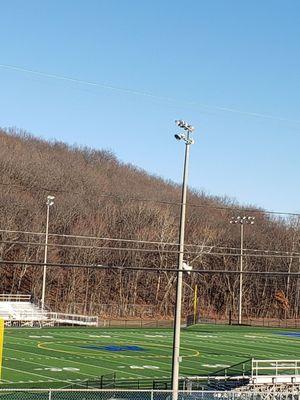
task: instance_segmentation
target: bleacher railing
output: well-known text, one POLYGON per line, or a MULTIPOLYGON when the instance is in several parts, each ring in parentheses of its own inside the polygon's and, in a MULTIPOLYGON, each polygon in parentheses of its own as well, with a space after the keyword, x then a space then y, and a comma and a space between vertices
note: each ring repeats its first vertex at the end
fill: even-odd
POLYGON ((220 377, 224 378, 224 379, 233 377, 246 378, 251 376, 252 374, 253 359, 250 358, 241 362, 221 369, 214 372, 209 375, 209 378, 215 378, 220 377))
POLYGON ((296 383, 300 383, 300 360, 298 359, 291 360, 287 359, 266 360, 252 359, 252 379, 257 383, 268 383, 270 380, 274 383, 287 382, 296 383))
POLYGON ((1 301, 6 302, 4 301, 11 302, 22 302, 20 301, 30 302, 31 300, 31 295, 21 294, 0 294, 0 303, 1 301))
POLYGON ((52 312, 48 312, 47 314, 47 318, 54 321, 62 323, 66 323, 70 324, 75 323, 73 324, 78 324, 82 323, 82 325, 85 325, 98 326, 98 317, 96 316, 89 316, 72 314, 60 313, 52 312))

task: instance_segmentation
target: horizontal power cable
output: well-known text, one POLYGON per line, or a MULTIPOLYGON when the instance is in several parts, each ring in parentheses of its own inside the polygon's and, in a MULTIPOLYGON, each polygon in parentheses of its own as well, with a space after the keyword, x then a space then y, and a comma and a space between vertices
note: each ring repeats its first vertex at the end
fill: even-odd
MULTIPOLYGON (((281 215, 293 217, 300 217, 300 213, 295 213, 284 211, 275 211, 269 210, 248 208, 235 206, 216 206, 205 204, 186 203, 188 207, 210 209, 214 210, 227 211, 232 211, 246 213, 258 214, 281 215)), ((134 197, 130 197, 118 194, 108 193, 103 193, 96 196, 101 197, 114 198, 119 200, 128 201, 134 201, 144 203, 154 203, 181 207, 182 204, 179 200, 178 202, 174 201, 152 199, 146 198, 134 197)), ((43 191, 49 193, 61 193, 82 195, 83 194, 75 191, 59 189, 49 188, 40 186, 18 185, 2 182, 0 182, 0 186, 6 186, 20 189, 37 190, 43 191)))
POLYGON ((190 274, 216 274, 241 275, 239 274, 248 275, 255 275, 278 276, 287 276, 300 277, 300 272, 274 271, 253 271, 225 270, 217 270, 195 269, 189 271, 185 270, 180 270, 173 268, 168 268, 164 269, 160 267, 138 267, 116 266, 110 266, 99 264, 74 264, 56 263, 48 262, 46 263, 42 262, 20 261, 4 260, 0 260, 0 265, 15 266, 22 266, 45 267, 43 266, 50 267, 73 268, 89 268, 101 270, 107 270, 130 271, 144 271, 179 273, 190 274))
POLYGON ((276 116, 268 114, 242 110, 221 106, 216 106, 193 101, 184 101, 165 96, 158 95, 140 90, 122 87, 110 84, 86 80, 58 74, 34 70, 20 66, 5 64, 0 64, 0 68, 13 71, 27 73, 46 78, 69 82, 103 89, 117 91, 132 95, 146 97, 170 103, 183 104, 181 105, 198 107, 210 110, 234 114, 263 119, 295 124, 300 125, 300 121, 279 116, 276 116))
MULTIPOLYGON (((48 236, 51 237, 57 237, 77 239, 108 241, 122 242, 136 244, 148 244, 162 246, 160 245, 169 246, 179 246, 179 244, 175 242, 171 242, 149 241, 133 239, 116 238, 102 237, 78 235, 63 234, 49 233, 48 236)), ((237 251, 240 256, 240 247, 234 247, 210 245, 196 244, 191 244, 189 243, 184 245, 185 248, 189 248, 194 247, 199 248, 203 253, 207 253, 212 254, 212 249, 228 250, 237 251)), ((283 255, 299 257, 300 253, 295 251, 282 251, 266 249, 262 249, 244 248, 244 252, 258 252, 263 253, 262 255, 269 253, 273 253, 279 256, 283 255)), ((6 230, 0 229, 0 233, 13 233, 43 236, 47 236, 45 232, 20 231, 16 230, 6 230)), ((34 245, 45 246, 45 244, 40 242, 20 241, 16 241, 2 240, 0 243, 30 245, 30 244, 34 245)), ((63 247, 86 248, 97 248, 101 249, 104 247, 97 246, 58 244, 49 243, 48 246, 55 245, 63 247)), ((194 252, 195 254, 199 254, 199 250, 194 252)), ((227 253, 216 253, 222 255, 227 253)), ((190 250, 189 253, 193 253, 190 250)), ((159 251, 161 249, 156 249, 159 251)), ((245 255, 249 253, 243 254, 245 255)))
MULTIPOLYGON (((217 206, 204 204, 186 203, 187 207, 206 209, 211 209, 223 211, 230 211, 247 213, 258 214, 280 215, 300 217, 300 213, 296 213, 281 211, 275 211, 269 210, 248 208, 235 206, 217 206)), ((182 204, 182 202, 178 202, 165 200, 160 200, 148 198, 132 197, 122 195, 118 194, 105 193, 97 195, 97 197, 102 197, 113 198, 126 201, 133 201, 145 203, 153 203, 176 206, 180 207, 182 204)), ((36 186, 20 185, 12 184, 8 183, 0 182, 0 186, 6 186, 14 188, 32 190, 38 190, 43 191, 49 193, 53 193, 57 194, 61 193, 72 194, 76 194, 81 195, 81 193, 74 191, 59 189, 36 186)))
MULTIPOLYGON (((48 243, 47 244, 40 242, 16 241, 0 240, 0 243, 7 244, 26 246, 50 247, 57 248, 68 248, 88 250, 112 251, 152 253, 175 254, 179 254, 180 250, 156 249, 158 248, 152 249, 124 247, 101 246, 87 245, 74 245, 70 244, 48 243)), ((291 254, 258 254, 244 253, 242 257, 249 258, 276 258, 299 259, 299 253, 291 254)), ((231 257, 239 257, 242 255, 239 253, 234 253, 198 251, 187 250, 185 253, 187 256, 192 254, 200 256, 209 256, 222 257, 226 256, 231 257)))

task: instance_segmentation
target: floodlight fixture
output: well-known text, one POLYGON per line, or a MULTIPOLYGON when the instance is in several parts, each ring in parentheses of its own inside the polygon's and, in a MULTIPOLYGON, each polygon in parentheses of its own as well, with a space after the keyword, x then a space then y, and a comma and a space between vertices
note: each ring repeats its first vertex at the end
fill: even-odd
POLYGON ((230 221, 231 224, 249 224, 253 225, 255 220, 255 217, 251 216, 246 216, 240 217, 242 216, 238 216, 236 217, 232 217, 230 221))
POLYGON ((176 120, 175 122, 177 126, 185 130, 186 132, 187 133, 175 134, 174 136, 176 140, 183 140, 187 146, 188 145, 194 144, 194 140, 190 137, 190 133, 192 133, 193 132, 195 128, 186 122, 182 120, 176 120))
POLYGON ((182 141, 182 135, 176 134, 174 136, 176 140, 180 141, 181 139, 182 141))
POLYGON ((193 126, 182 120, 175 120, 176 125, 181 128, 191 133, 192 132, 196 129, 193 126))
POLYGON ((47 206, 51 206, 55 204, 54 203, 55 196, 49 195, 47 197, 47 203, 46 201, 47 206))
POLYGON ((194 268, 185 262, 183 262, 182 264, 182 268, 185 272, 186 270, 189 276, 192 270, 194 268))

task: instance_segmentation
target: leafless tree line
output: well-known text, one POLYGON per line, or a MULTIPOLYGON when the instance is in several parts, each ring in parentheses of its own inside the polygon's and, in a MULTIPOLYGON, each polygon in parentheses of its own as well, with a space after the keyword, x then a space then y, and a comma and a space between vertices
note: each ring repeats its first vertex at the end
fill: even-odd
MULTIPOLYGON (((158 244, 120 242, 58 236, 50 236, 49 258, 50 262, 65 263, 98 264, 141 267, 140 271, 104 270, 100 271, 91 268, 69 269, 53 267, 48 269, 46 301, 49 306, 56 310, 113 316, 172 317, 175 298, 175 274, 166 270, 177 264, 176 247, 164 243, 177 243, 178 234, 180 186, 150 175, 130 165, 119 162, 111 152, 68 146, 59 142, 49 143, 15 130, 2 131, 0 133, 0 230, 45 232, 46 195, 55 194, 55 205, 51 210, 50 233, 162 242, 158 244), (160 272, 142 271, 146 267, 159 267, 160 272), (136 201, 136 196, 145 201, 136 201)), ((187 200, 195 206, 188 207, 186 233, 187 243, 198 243, 197 247, 187 248, 186 259, 194 268, 214 270, 223 269, 235 271, 238 267, 237 249, 231 256, 226 250, 213 255, 215 246, 239 249, 239 228, 228 223, 235 213, 229 208, 239 206, 228 198, 216 198, 191 190, 187 200)), ((261 317, 299 317, 299 294, 299 277, 284 277, 244 276, 244 311, 246 316, 261 317)), ((239 275, 221 275, 191 274, 184 277, 184 313, 192 313, 194 288, 198 284, 198 297, 201 313, 210 316, 227 315, 237 309, 239 275)), ((299 220, 295 218, 283 219, 272 217, 261 210, 252 208, 256 219, 255 225, 245 227, 245 247, 299 253, 299 220)), ((43 261, 44 236, 35 236, 19 232, 14 233, 2 232, 0 236, 0 256, 2 260, 43 261)), ((42 269, 38 267, 3 265, 1 269, 0 293, 32 293, 36 298, 41 296, 42 269)), ((245 257, 245 269, 250 270, 300 272, 300 257, 264 257, 262 250, 257 257, 245 257)))

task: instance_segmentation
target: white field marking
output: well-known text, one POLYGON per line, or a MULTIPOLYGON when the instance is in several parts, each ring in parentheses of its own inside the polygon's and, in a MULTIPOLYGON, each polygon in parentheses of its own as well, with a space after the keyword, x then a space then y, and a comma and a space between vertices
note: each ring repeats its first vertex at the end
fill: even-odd
POLYGON ((244 337, 249 338, 265 339, 271 340, 269 339, 272 337, 268 336, 270 337, 266 336, 252 335, 244 335, 244 337))
MULTIPOLYGON (((121 355, 111 356, 109 355, 104 357, 107 361, 108 359, 110 363, 119 363, 121 358, 119 357, 127 359, 136 357, 134 356, 126 356, 126 357, 121 355), (114 358, 118 359, 116 360, 112 359, 114 358)), ((169 364, 170 366, 171 355, 170 355, 168 360, 166 361, 161 361, 164 359, 158 359, 159 355, 157 355, 157 358, 154 354, 152 358, 155 358, 155 363, 158 364, 162 364, 163 368, 164 372, 165 371, 168 371, 169 364), (167 368, 165 368, 163 367, 167 367, 167 368)), ((137 356, 139 360, 147 361, 148 360, 149 362, 149 356, 145 355, 139 355, 137 356)), ((196 363, 199 365, 199 360, 192 360, 192 358, 190 358, 188 362, 190 364, 191 362, 196 363)), ((194 368, 186 366, 184 368, 195 372, 195 368, 194 368)), ((103 359, 103 355, 101 358, 103 359)))
POLYGON ((160 369, 159 367, 151 365, 145 365, 141 366, 137 365, 130 365, 132 366, 128 366, 132 369, 148 369, 155 370, 160 369))
MULTIPOLYGON (((59 367, 52 367, 46 364, 39 363, 31 361, 27 361, 26 359, 21 359, 23 360, 25 360, 21 362, 27 363, 34 364, 45 367, 47 368, 39 368, 35 370, 49 370, 52 368, 62 369, 59 367)), ((88 374, 82 372, 78 372, 80 370, 79 368, 77 372, 75 368, 74 373, 79 373, 77 374, 84 375, 90 377, 97 377, 100 375, 88 374)), ((54 357, 51 358, 59 360, 62 362, 69 361, 69 360, 61 359, 54 357)), ((10 357, 11 361, 12 360, 20 361, 20 359, 14 357, 10 357)), ((72 361, 70 359, 70 362, 74 362, 72 361)), ((15 351, 19 351, 21 350, 17 350, 15 351)))
POLYGON ((81 370, 77 368, 65 367, 60 368, 58 367, 49 367, 44 368, 36 368, 33 370, 38 371, 43 371, 60 372, 66 371, 75 372, 79 371, 81 370))
MULTIPOLYGON (((115 356, 113 357, 118 358, 118 361, 113 360, 111 355, 107 356, 107 359, 109 359, 110 363, 119 363, 120 361, 120 356, 115 356)), ((169 365, 169 362, 160 361, 156 360, 156 363, 158 363, 166 366, 169 365)), ((88 364, 80 362, 77 363, 82 364, 88 365, 95 368, 100 368, 92 364, 88 364)), ((110 371, 114 371, 113 369, 105 367, 102 367, 102 369, 105 369, 110 371)), ((38 354, 26 351, 25 353, 30 354, 36 355, 38 354)), ((96 358, 98 357, 89 356, 87 357, 83 357, 86 358, 96 358)), ((194 370, 194 368, 188 367, 184 367, 187 369, 194 370)), ((191 360, 190 358, 189 362, 197 362, 197 360, 191 360)), ((143 377, 145 377, 141 375, 135 374, 136 376, 143 377)), ((24 338, 22 339, 29 340, 31 339, 24 338)), ((24 346, 32 348, 32 346, 24 346)), ((73 354, 71 353, 67 353, 68 355, 73 354)), ((52 356, 51 359, 56 358, 54 357, 52 356)), ((16 350, 20 352, 22 351, 20 350, 16 350)), ((61 358, 57 358, 57 359, 61 360, 61 358)), ((130 375, 133 375, 129 373, 127 373, 130 375)), ((103 358, 103 353, 102 356, 101 358, 103 358)), ((71 362, 75 362, 77 361, 73 361, 71 362)))
MULTIPOLYGON (((45 367, 46 368, 37 368, 33 370, 37 370, 41 371, 46 370, 54 372, 63 371, 61 370, 70 371, 70 368, 72 367, 62 367, 48 366, 50 365, 35 362, 26 360, 27 359, 22 359, 22 362, 26 363, 33 364, 45 367)), ((73 372, 82 375, 97 377, 98 375, 87 374, 82 372, 77 372, 81 370, 77 368, 75 368, 74 367, 73 372)), ((15 357, 10 357, 9 359, 12 360, 19 361, 21 360, 15 357)), ((63 362, 65 361, 64 359, 63 362)))
MULTIPOLYGON (((241 346, 241 344, 238 338, 235 340, 234 340, 228 336, 229 337, 224 336, 223 338, 222 336, 222 341, 220 349, 226 348, 234 352, 234 344, 241 346)), ((253 341, 253 344, 246 342, 247 343, 241 347, 245 350, 247 349, 251 349, 255 348, 256 350, 257 343, 256 345, 253 341)), ((278 353, 278 347, 276 344, 272 343, 269 347, 274 348, 278 353)), ((189 342, 190 343, 189 341, 185 340, 185 343, 189 342)), ((270 340, 270 337, 267 338, 270 340)), ((191 361, 192 361, 192 359, 188 360, 191 361)), ((209 344, 211 343, 207 343, 207 345, 209 344)), ((271 341, 274 342, 274 340, 271 341)), ((262 343, 261 343, 262 345, 264 344, 262 343)), ((199 349, 200 351, 202 350, 200 349, 199 349)))
POLYGON ((144 337, 151 338, 165 338, 168 336, 160 335, 146 335, 148 334, 144 335, 144 337))
POLYGON ((110 338, 113 336, 107 335, 89 335, 89 337, 94 338, 110 338))
MULTIPOLYGON (((105 356, 105 359, 109 360, 110 363, 115 363, 119 364, 120 362, 120 357, 122 357, 124 356, 120 355, 111 355, 103 356, 102 354, 101 358, 102 360, 105 356), (112 359, 115 358, 116 358, 116 360, 112 359)), ((170 360, 166 361, 158 360, 156 358, 155 363, 157 364, 161 364, 163 368, 163 371, 167 372, 170 362, 170 360)), ((123 358, 125 358, 129 359, 130 358, 138 357, 139 360, 147 361, 143 358, 146 357, 148 360, 148 356, 147 355, 143 356, 144 355, 139 355, 137 356, 127 356, 123 358)), ((187 369, 194 371, 194 368, 188 367, 184 367, 187 369)), ((127 364, 126 364, 125 368, 127 367, 131 367, 127 364)), ((197 365, 199 362, 200 361, 197 361, 197 365)), ((160 367, 156 367, 159 368, 160 370, 160 367)), ((171 360, 171 355, 170 358, 171 360)))
MULTIPOLYGON (((62 361, 67 361, 69 362, 87 366, 92 368, 103 369, 114 372, 115 370, 110 368, 104 367, 101 366, 101 367, 91 364, 89 364, 82 362, 70 360, 68 360, 65 358, 61 358, 53 356, 50 356, 51 359, 54 359, 62 361)), ((28 354, 37 355, 36 353, 31 352, 22 350, 12 349, 6 347, 7 350, 15 352, 16 351, 28 354)), ((145 375, 133 374, 140 378, 145 378, 145 375)), ((91 376, 99 377, 99 373, 98 375, 94 375, 90 374, 88 375, 91 376)), ((123 373, 125 374, 132 375, 132 373, 128 373, 124 371, 123 373)), ((41 364, 39 365, 44 365, 42 364, 41 364)))
MULTIPOLYGON (((113 357, 118 358, 118 361, 113 360, 111 354, 104 358, 108 358, 110 362, 117 363, 121 362, 120 361, 120 356, 115 356, 113 357)), ((169 361, 165 362, 156 360, 156 363, 163 364, 161 365, 169 366, 169 361)), ((59 336, 63 338, 70 338, 70 336, 57 334, 54 336, 59 336)), ((123 339, 124 335, 119 337, 123 338, 122 340, 128 342, 128 341, 137 342, 129 339, 124 338, 123 339)), ((189 363, 193 362, 194 363, 198 362, 200 361, 196 360, 189 359, 189 363)), ((88 365, 92 367, 97 367, 93 365, 84 363, 78 362, 80 364, 88 365)), ((102 368, 108 370, 113 371, 115 370, 106 367, 102 367, 102 368)), ((189 367, 185 367, 185 369, 194 370, 194 368, 189 367)), ((99 358, 97 357, 89 356, 87 357, 83 357, 86 358, 99 358)), ((135 375, 141 377, 145 377, 142 375, 135 374, 135 375)), ((37 353, 27 352, 25 353, 30 353, 35 355, 37 353)), ((142 341, 143 334, 142 336, 142 334, 138 336, 140 336, 142 341)), ((25 338, 21 338, 21 339, 30 340, 30 339, 25 338)), ((159 342, 161 342, 165 344, 165 341, 160 341, 159 339, 159 342)), ((103 352, 100 357, 103 358, 103 352)), ((198 351, 195 347, 194 351, 198 351)), ((72 353, 68 353, 66 354, 72 355, 72 353)), ((132 375, 132 372, 127 374, 132 375)), ((77 339, 78 339, 78 335, 77 337, 73 337, 77 339)), ((15 339, 20 339, 18 338, 12 337, 15 339)), ((133 334, 136 332, 130 332, 133 334)), ((194 344, 196 343, 194 342, 190 342, 194 344)), ((141 354, 139 357, 143 357, 141 354)), ((29 347, 33 347, 31 346, 26 346, 29 347)), ((157 342, 157 340, 153 342, 157 342)), ((71 362, 75 362, 77 361, 73 361, 71 362)), ((125 370, 124 373, 126 373, 125 370)), ((163 346, 166 347, 168 346, 163 346)))
MULTIPOLYGON (((47 378, 48 378, 48 377, 44 375, 38 374, 31 372, 20 370, 13 368, 11 368, 4 366, 2 368, 18 372, 21 372, 23 374, 28 374, 33 375, 38 377, 47 378)), ((68 381, 64 380, 53 378, 51 376, 51 382, 54 381, 62 382, 66 382, 68 381)))
MULTIPOLYGON (((55 337, 56 339, 63 338, 81 340, 87 340, 93 336, 93 335, 87 333, 81 332, 77 335, 76 336, 66 333, 63 334, 63 333, 56 332, 55 337)), ((115 338, 115 335, 109 335, 104 333, 100 335, 95 335, 94 339, 95 338, 97 338, 101 336, 103 338, 115 338)))
POLYGON ((226 368, 230 366, 231 365, 219 364, 201 364, 201 366, 209 368, 226 368))
MULTIPOLYGON (((149 355, 145 354, 140 354, 136 356, 113 355, 105 355, 101 352, 101 359, 106 359, 114 363, 118 363, 120 362, 120 358, 132 358, 136 357, 139 359, 149 359, 149 355), (117 357, 118 361, 112 359, 117 357)), ((162 358, 158 359, 159 355, 157 355, 157 358, 154 354, 153 358, 156 358, 155 362, 163 365, 164 366, 169 366, 170 361, 163 361, 162 358)), ((129 343, 131 342, 135 344, 138 340, 143 341, 143 337, 140 338, 142 339, 134 339, 136 340, 128 339, 123 339, 124 342, 129 343)), ((189 358, 189 364, 191 363, 195 363, 199 364, 199 360, 194 360, 191 358, 189 358)), ((168 351, 169 350, 165 344, 165 341, 158 341, 162 343, 163 343, 164 351, 168 351)), ((189 370, 193 371, 196 369, 191 367, 185 366, 185 369, 189 369, 189 370)), ((154 344, 155 345, 157 341, 153 340, 150 344, 154 344)), ((161 347, 156 347, 156 350, 162 350, 161 347)), ((194 351, 198 351, 196 348, 192 350, 194 351)), ((195 346, 195 342, 191 342, 194 344, 195 346)), ((171 358, 171 355, 168 356, 171 358)))
MULTIPOLYGON (((239 346, 241 346, 241 342, 240 342, 237 337, 237 340, 233 340, 229 338, 227 340, 223 340, 221 349, 225 347, 226 349, 226 346, 229 350, 234 351, 233 345, 235 344, 239 346)), ((268 349, 274 349, 277 354, 281 352, 282 351, 282 342, 277 342, 281 344, 280 346, 276 344, 272 338, 272 343, 268 343, 268 349)), ((242 347, 243 350, 253 349, 257 350, 257 343, 252 342, 251 344, 248 340, 242 347)), ((298 343, 295 341, 293 344, 298 347, 298 343)), ((263 346, 266 344, 262 342, 261 341, 261 345, 263 346)), ((266 356, 270 358, 270 354, 266 356)), ((267 338, 270 340, 270 337, 267 338)))
POLYGON ((209 335, 205 334, 201 335, 202 334, 198 335, 200 334, 196 335, 196 337, 205 338, 218 338, 218 336, 216 335, 209 335))
POLYGON ((80 371, 80 369, 79 368, 69 367, 63 367, 63 370, 66 371, 75 372, 76 371, 80 371))
MULTIPOLYGON (((127 343, 130 342, 136 343, 137 340, 144 341, 145 336, 143 335, 145 334, 135 335, 135 340, 132 339, 127 337, 128 332, 125 337, 123 333, 123 335, 118 335, 114 334, 113 337, 113 339, 117 339, 118 341, 127 343)), ((57 334, 56 337, 66 338, 69 339, 72 337, 78 340, 78 339, 82 339, 82 340, 86 339, 87 334, 85 334, 86 336, 80 335, 82 336, 72 336, 65 334, 57 334)), ((165 339, 167 338, 162 337, 161 340, 157 340, 158 338, 154 338, 152 339, 157 339, 149 342, 151 343, 155 343, 160 342, 164 344, 165 346, 165 339)), ((135 332, 129 332, 133 334, 135 332)))
POLYGON ((35 335, 30 335, 27 337, 37 339, 46 338, 51 339, 55 338, 53 336, 43 335, 39 336, 35 335))

